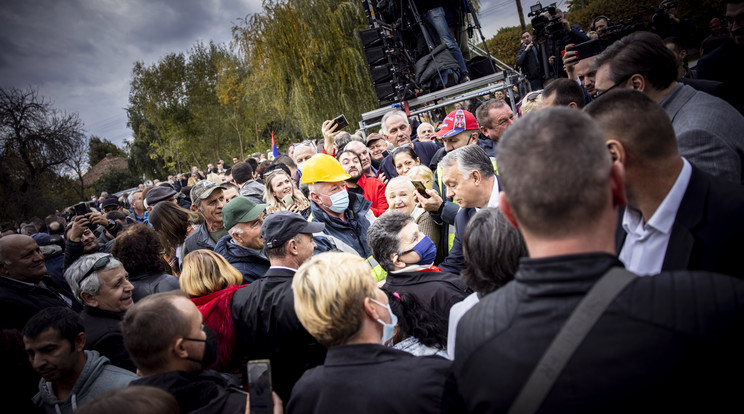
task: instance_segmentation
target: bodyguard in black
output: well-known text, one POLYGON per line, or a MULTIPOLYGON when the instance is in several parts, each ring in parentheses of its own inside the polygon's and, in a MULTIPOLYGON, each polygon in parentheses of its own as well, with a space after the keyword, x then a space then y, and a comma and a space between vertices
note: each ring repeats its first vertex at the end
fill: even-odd
POLYGON ((323 231, 325 224, 316 222, 308 222, 298 214, 286 211, 280 211, 267 216, 261 228, 261 235, 271 266, 265 275, 235 293, 232 303, 232 313, 238 345, 236 349, 243 352, 235 357, 247 360, 260 359, 270 359, 272 367, 272 380, 274 391, 286 402, 295 383, 307 369, 322 364, 326 354, 326 348, 318 343, 300 323, 295 312, 291 282, 298 267, 312 256, 315 245, 311 234, 323 231))
MULTIPOLYGON (((546 108, 520 118, 502 139, 497 159, 504 187, 499 207, 507 219, 522 231, 531 258, 522 260, 514 280, 484 298, 462 318, 458 326, 453 372, 469 412, 506 412, 575 307, 603 274, 621 264, 614 256, 617 207, 625 203, 624 173, 621 164, 612 161, 600 128, 584 113, 566 108, 546 108)), ((636 278, 615 297, 558 374, 538 411, 583 413, 612 412, 725 412, 737 406, 743 382, 738 374, 744 366, 741 350, 744 343, 744 282, 728 276, 700 272, 678 271, 636 278)))

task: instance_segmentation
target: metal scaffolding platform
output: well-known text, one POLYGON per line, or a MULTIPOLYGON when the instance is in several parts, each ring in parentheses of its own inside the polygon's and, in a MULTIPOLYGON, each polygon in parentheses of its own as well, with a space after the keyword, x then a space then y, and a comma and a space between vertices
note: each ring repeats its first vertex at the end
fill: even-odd
MULTIPOLYGON (((521 80, 521 75, 511 70, 504 70, 463 83, 398 103, 389 105, 361 114, 362 119, 359 123, 359 127, 366 137, 368 129, 381 126, 380 120, 384 114, 393 109, 399 109, 406 112, 408 116, 416 115, 472 98, 502 90, 512 98, 512 86, 517 85, 521 80)), ((514 99, 511 99, 512 109, 516 114, 514 99)))

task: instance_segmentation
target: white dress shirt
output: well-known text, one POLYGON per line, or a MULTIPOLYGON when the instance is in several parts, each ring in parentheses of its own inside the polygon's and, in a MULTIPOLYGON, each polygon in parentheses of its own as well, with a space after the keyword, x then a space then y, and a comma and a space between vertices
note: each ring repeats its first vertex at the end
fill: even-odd
POLYGON ((673 186, 648 222, 644 222, 641 212, 628 206, 623 216, 622 225, 627 235, 618 259, 625 264, 626 269, 641 276, 657 275, 661 270, 664 260, 672 228, 681 202, 689 183, 692 169, 690 163, 683 158, 683 168, 673 186))

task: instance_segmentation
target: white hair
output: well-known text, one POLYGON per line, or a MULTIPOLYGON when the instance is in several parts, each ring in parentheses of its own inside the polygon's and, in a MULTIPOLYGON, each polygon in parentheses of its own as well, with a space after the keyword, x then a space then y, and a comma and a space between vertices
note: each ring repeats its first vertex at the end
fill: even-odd
POLYGON ((393 116, 398 116, 402 118, 407 126, 409 125, 409 121, 405 112, 398 110, 393 110, 388 112, 382 117, 381 122, 381 126, 380 133, 383 135, 387 135, 386 123, 389 118, 393 116))

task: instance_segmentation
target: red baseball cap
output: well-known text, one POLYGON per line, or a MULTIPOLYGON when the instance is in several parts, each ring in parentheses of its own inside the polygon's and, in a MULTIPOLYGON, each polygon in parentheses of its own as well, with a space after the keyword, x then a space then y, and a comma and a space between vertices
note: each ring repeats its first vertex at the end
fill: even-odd
POLYGON ((458 109, 448 114, 442 123, 439 130, 434 135, 438 137, 450 137, 458 134, 464 131, 473 130, 478 130, 479 128, 476 118, 472 113, 461 109, 458 109))

